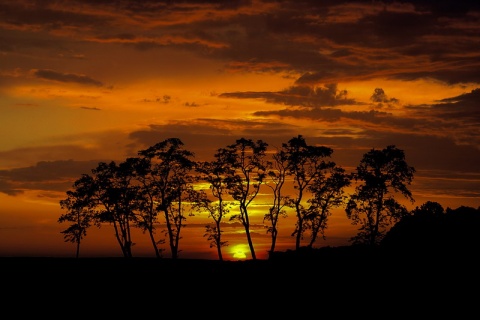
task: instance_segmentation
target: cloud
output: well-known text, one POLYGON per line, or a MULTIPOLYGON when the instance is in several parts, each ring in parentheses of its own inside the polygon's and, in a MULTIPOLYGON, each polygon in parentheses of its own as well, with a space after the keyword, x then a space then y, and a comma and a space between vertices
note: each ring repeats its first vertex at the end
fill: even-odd
POLYGON ((1 175, 0 177, 0 193, 3 193, 11 196, 15 196, 23 193, 24 191, 15 187, 12 183, 8 181, 1 178, 1 175))
POLYGON ((348 92, 345 90, 338 90, 337 84, 329 84, 322 86, 292 86, 284 90, 277 92, 229 92, 220 94, 219 97, 227 98, 258 99, 262 99, 270 103, 282 104, 294 106, 312 106, 312 107, 344 105, 353 105, 358 104, 353 100, 347 98, 348 92))
MULTIPOLYGON (((20 1, 2 5, 0 16, 4 30, 32 30, 36 32, 41 31, 57 35, 55 41, 26 39, 6 32, 0 42, 7 44, 11 51, 20 45, 59 47, 76 39, 94 43, 131 44, 143 50, 157 50, 168 47, 188 50, 200 56, 223 60, 230 71, 276 72, 299 76, 297 84, 308 85, 380 78, 410 80, 432 78, 451 84, 480 81, 478 70, 480 66, 478 36, 480 28, 477 22, 480 4, 474 1, 437 1, 361 2, 347 1, 329 2, 305 1, 263 1, 204 2, 192 1, 173 2, 103 1, 101 5, 92 1, 72 1, 65 3, 46 1, 39 5, 32 1, 20 1)), ((47 79, 51 77, 60 81, 86 82, 94 85, 101 85, 98 81, 77 75, 63 74, 46 74, 47 79)))
POLYGON ((10 28, 29 30, 56 30, 74 28, 91 28, 91 26, 101 27, 111 20, 107 15, 101 15, 95 14, 96 10, 83 11, 77 9, 82 5, 78 3, 72 7, 72 3, 68 3, 64 6, 56 1, 46 0, 39 3, 32 1, 19 1, 1 4, 0 16, 4 22, 4 24, 10 28))
POLYGON ((44 161, 49 162, 56 161, 60 159, 73 159, 79 161, 106 161, 122 159, 126 153, 124 149, 127 139, 124 132, 116 131, 109 131, 105 132, 83 133, 72 135, 57 138, 64 142, 53 145, 37 145, 29 147, 17 148, 4 151, 0 151, 0 158, 4 167, 8 167, 12 168, 19 167, 28 167, 32 165, 32 159, 36 159, 36 162, 44 161))
POLYGON ((468 119, 470 119, 478 123, 480 120, 480 114, 479 110, 480 100, 480 88, 477 88, 468 93, 465 93, 458 96, 441 99, 438 104, 432 105, 432 109, 439 114, 446 115, 449 117, 468 119))
POLYGON ((458 96, 441 99, 436 104, 415 106, 408 106, 407 108, 413 111, 412 116, 423 120, 425 125, 418 124, 418 127, 425 127, 432 131, 436 131, 440 134, 448 137, 457 143, 463 145, 470 145, 475 146, 480 150, 480 113, 477 111, 480 104, 480 89, 477 88, 468 93, 465 93, 458 96))
POLYGON ((100 87, 103 86, 103 83, 87 76, 69 73, 63 73, 57 72, 53 70, 47 69, 42 69, 40 70, 32 70, 33 74, 37 77, 43 79, 61 82, 70 83, 75 83, 84 85, 88 85, 100 87))
POLYGON ((378 108, 382 108, 385 104, 390 107, 393 105, 398 104, 399 100, 395 98, 388 98, 383 89, 381 88, 375 88, 374 92, 371 97, 370 100, 375 103, 378 108))
POLYGON ((410 105, 404 106, 398 98, 389 98, 383 88, 375 88, 370 98, 371 104, 357 103, 355 99, 347 99, 347 90, 339 91, 335 85, 331 85, 324 88, 315 89, 308 86, 295 86, 280 92, 245 92, 223 93, 220 97, 247 99, 261 99, 271 103, 289 105, 289 108, 276 110, 262 110, 253 112, 253 116, 286 119, 309 119, 321 123, 323 128, 319 128, 319 132, 332 134, 332 129, 342 131, 349 127, 356 127, 356 131, 350 130, 351 136, 359 138, 370 132, 398 133, 418 135, 428 135, 446 138, 459 144, 475 146, 480 149, 480 130, 478 126, 480 119, 478 108, 480 101, 480 89, 473 90, 469 93, 440 100, 439 103, 428 105, 410 105), (350 110, 349 106, 362 106, 368 110, 350 110), (387 105, 386 111, 378 111, 387 105))
POLYGON ((0 192, 10 195, 17 195, 26 190, 62 191, 67 191, 72 185, 74 180, 78 179, 83 174, 90 174, 92 169, 98 166, 98 161, 85 161, 63 160, 55 161, 42 161, 33 166, 17 168, 8 170, 0 170, 0 192))

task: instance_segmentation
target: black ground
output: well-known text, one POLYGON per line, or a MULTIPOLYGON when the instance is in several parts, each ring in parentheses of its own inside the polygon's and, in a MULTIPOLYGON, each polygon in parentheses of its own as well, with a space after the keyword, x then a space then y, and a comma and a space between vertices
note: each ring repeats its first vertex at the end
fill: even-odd
POLYGON ((107 317, 137 317, 168 312, 181 316, 206 314, 219 316, 225 313, 236 318, 248 312, 263 313, 263 317, 285 317, 296 312, 299 317, 326 313, 342 317, 360 316, 370 312, 384 319, 412 316, 415 311, 417 316, 432 317, 436 315, 462 317, 477 311, 480 288, 480 264, 475 254, 431 252, 381 252, 349 248, 345 247, 300 252, 288 251, 272 255, 269 260, 224 261, 210 260, 155 258, 77 258, 29 257, 0 257, 2 277, 3 307, 14 310, 16 315, 28 317, 42 313, 50 315, 54 311, 65 317, 85 317, 95 314, 107 317), (69 314, 63 314, 60 310, 68 310, 69 314))

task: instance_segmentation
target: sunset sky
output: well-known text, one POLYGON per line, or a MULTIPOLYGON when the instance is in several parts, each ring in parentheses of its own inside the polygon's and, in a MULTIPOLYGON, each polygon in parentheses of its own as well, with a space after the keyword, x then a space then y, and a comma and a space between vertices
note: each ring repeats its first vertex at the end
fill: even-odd
MULTIPOLYGON (((75 256, 75 245, 64 242, 62 232, 67 226, 56 221, 63 212, 58 204, 81 173, 89 173, 101 161, 122 161, 143 149, 171 137, 180 138, 198 160, 210 160, 217 149, 233 143, 240 138, 263 139, 272 149, 298 135, 303 135, 308 144, 327 146, 334 150, 332 160, 350 172, 358 165, 364 152, 392 145, 404 150, 408 164, 416 169, 411 189, 415 203, 405 203, 411 209, 428 201, 437 201, 445 207, 480 206, 480 2, 455 0, 381 1, 261 0, 237 1, 33 0, 0 0, 0 256, 75 256)), ((205 216, 188 217, 180 245, 180 257, 216 258, 216 252, 204 237, 205 216)), ((109 225, 99 229, 92 227, 82 244, 80 256, 122 256, 109 225)), ((346 245, 357 229, 347 218, 343 209, 338 209, 330 218, 325 240, 319 240, 316 247, 346 245)), ((224 248, 225 259, 249 258, 248 247, 242 228, 226 227, 224 236, 230 245, 224 248)), ((270 239, 261 223, 265 208, 252 211, 255 218, 254 239, 258 258, 265 258, 270 239)), ((292 211, 289 218, 282 220, 278 250, 294 248, 294 215, 292 211)), ((137 256, 154 256, 146 235, 138 232, 133 254, 137 256)))

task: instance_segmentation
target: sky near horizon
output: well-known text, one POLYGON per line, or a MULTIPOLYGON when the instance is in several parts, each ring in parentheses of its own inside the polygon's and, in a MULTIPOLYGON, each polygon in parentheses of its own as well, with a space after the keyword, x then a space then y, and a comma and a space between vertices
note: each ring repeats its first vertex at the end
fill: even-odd
MULTIPOLYGON (((210 160, 217 149, 233 143, 240 138, 262 139, 273 149, 297 135, 303 135, 308 144, 328 146, 334 150, 332 160, 348 171, 354 170, 364 153, 393 144, 405 152, 406 160, 416 171, 410 189, 415 200, 410 209, 429 201, 439 202, 443 207, 480 207, 480 1, 306 1, 200 1, 66 0, 62 1, 0 0, 0 256, 75 256, 75 245, 63 241, 61 231, 67 228, 56 221, 63 212, 58 204, 74 181, 97 166, 100 161, 122 161, 139 151, 171 137, 180 138, 188 150, 194 152, 197 160, 210 160)), ((216 251, 203 236, 205 223, 196 217, 187 220, 180 246, 180 257, 216 258, 216 251)), ((111 230, 106 226, 89 232, 81 247, 81 256, 122 255, 111 230)), ((317 241, 317 246, 344 245, 356 231, 342 210, 335 210, 325 234, 326 239, 317 241)), ((231 244, 224 249, 226 259, 248 258, 248 248, 242 228, 230 227, 224 237, 231 244)), ((255 212, 258 224, 254 239, 258 258, 265 257, 269 239, 261 223, 262 212, 255 212)), ((294 248, 293 221, 282 220, 278 250, 294 248)), ((133 254, 149 256, 150 249, 146 237, 139 232, 133 254)))

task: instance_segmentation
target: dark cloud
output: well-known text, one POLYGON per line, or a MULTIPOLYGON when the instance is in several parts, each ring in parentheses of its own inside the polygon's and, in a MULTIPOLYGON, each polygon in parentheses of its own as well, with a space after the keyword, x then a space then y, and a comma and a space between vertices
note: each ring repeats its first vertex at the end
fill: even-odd
POLYGON ((6 24, 20 28, 36 26, 32 29, 36 29, 41 26, 41 29, 52 30, 61 29, 67 27, 79 27, 77 26, 89 27, 93 26, 100 27, 105 25, 106 21, 110 20, 107 15, 101 17, 97 15, 85 13, 80 10, 75 10, 74 7, 81 8, 81 3, 74 4, 77 1, 73 1, 65 7, 59 6, 57 1, 45 0, 47 1, 18 1, 7 3, 4 2, 0 4, 0 17, 6 24))
POLYGON ((338 90, 337 84, 328 84, 322 87, 302 86, 293 86, 282 91, 276 92, 232 92, 219 94, 219 97, 230 98, 255 99, 261 99, 271 103, 282 104, 293 106, 310 106, 314 107, 344 105, 354 105, 358 104, 355 100, 347 98, 348 92, 345 90, 338 90))
POLYGON ((83 174, 90 174, 92 169, 98 166, 98 161, 86 161, 60 160, 58 161, 42 161, 33 166, 17 168, 8 170, 0 170, 0 192, 10 195, 15 195, 23 192, 24 190, 67 191, 72 185, 74 180, 78 179, 83 174))
POLYGON ((3 193, 11 196, 15 196, 23 193, 24 191, 20 189, 15 187, 15 185, 10 182, 6 180, 4 180, 0 175, 0 193, 3 193))
POLYGON ((387 2, 376 2, 369 5, 363 2, 327 2, 320 5, 307 1, 296 3, 286 1, 282 3, 283 8, 277 8, 258 16, 251 15, 236 23, 245 27, 245 33, 238 32, 231 35, 233 39, 222 54, 238 61, 250 61, 268 67, 268 62, 279 62, 278 66, 283 64, 286 70, 297 70, 304 74, 296 83, 303 84, 328 83, 340 79, 368 79, 383 75, 392 79, 419 79, 427 77, 434 78, 450 83, 479 80, 479 75, 470 71, 478 69, 478 55, 468 52, 478 52, 479 46, 476 40, 479 27, 474 25, 475 14, 470 15, 475 9, 478 15, 478 5, 470 7, 470 11, 456 17, 447 19, 449 15, 445 10, 436 10, 435 4, 424 5, 421 11, 414 11, 414 2, 391 3, 387 2), (448 63, 442 64, 437 63, 441 59, 448 63), (457 68, 459 73, 455 75, 457 68))
POLYGON ((450 139, 465 144, 477 145, 480 141, 479 117, 478 106, 480 102, 480 89, 476 89, 469 93, 440 100, 438 104, 414 106, 409 106, 405 108, 415 111, 401 116, 393 114, 394 109, 399 106, 401 101, 397 98, 389 97, 382 88, 375 88, 370 98, 372 104, 366 106, 371 110, 363 111, 349 110, 348 105, 361 105, 353 99, 346 99, 347 91, 338 91, 336 85, 331 85, 324 88, 316 89, 306 86, 296 86, 280 92, 242 92, 224 93, 218 96, 223 97, 245 99, 260 99, 273 103, 292 106, 292 108, 254 112, 253 116, 301 119, 309 119, 324 122, 334 123, 343 120, 352 120, 358 122, 353 125, 358 128, 382 125, 385 131, 398 131, 407 133, 426 134, 445 136, 447 131, 451 133, 450 139), (381 111, 377 110, 385 107, 390 111, 381 111), (332 107, 342 105, 344 109, 332 107), (458 126, 459 122, 463 124, 463 128, 458 126), (439 127, 439 121, 443 124, 439 127))
POLYGON ((103 86, 103 83, 84 75, 73 74, 69 73, 61 73, 53 70, 45 69, 40 70, 33 70, 34 75, 39 78, 44 79, 62 82, 71 83, 76 83, 84 85, 103 86))
POLYGON ((478 110, 480 103, 480 89, 475 89, 470 92, 458 96, 441 99, 436 104, 415 106, 408 106, 408 109, 413 110, 412 117, 418 118, 417 123, 417 128, 426 128, 433 132, 437 132, 443 136, 447 136, 453 141, 461 145, 472 145, 480 150, 480 114, 478 110))
MULTIPOLYGON (((94 1, 44 2, 22 1, 3 4, 0 17, 10 29, 28 28, 50 32, 57 30, 68 30, 65 37, 57 36, 54 41, 45 39, 51 46, 71 42, 72 40, 132 44, 143 50, 154 50, 166 47, 178 47, 207 57, 223 59, 230 70, 266 72, 292 72, 303 75, 296 84, 336 83, 346 79, 370 79, 380 77, 407 80, 430 78, 449 83, 479 82, 480 50, 478 16, 480 12, 480 5, 472 1, 446 1, 372 1, 263 1, 259 2, 243 1, 141 1, 94 1)), ((96 80, 68 75, 46 75, 55 79, 100 85, 96 80)), ((9 36, 5 31, 5 50, 14 50, 18 42, 25 42, 24 37, 9 36)), ((39 36, 31 35, 32 42, 39 36)))
POLYGON ((399 103, 399 100, 395 98, 388 98, 386 94, 382 88, 375 88, 374 92, 370 98, 370 99, 374 104, 375 102, 375 106, 379 108, 383 108, 384 106, 391 107, 399 103))
POLYGON ((429 176, 435 173, 445 179, 454 179, 461 175, 466 179, 468 178, 473 179, 472 183, 480 187, 480 182, 478 172, 478 165, 480 157, 480 149, 475 145, 460 145, 456 143, 448 136, 443 136, 423 134, 414 134, 375 132, 371 132, 367 135, 371 138, 372 146, 378 147, 390 144, 394 144, 405 151, 407 161, 420 171, 416 175, 425 176, 429 176))
POLYGON ((474 120, 478 124, 480 124, 480 114, 479 110, 480 102, 480 87, 469 92, 455 97, 446 98, 439 101, 441 103, 432 105, 432 107, 435 111, 447 114, 448 117, 461 118, 468 118, 474 120))
MULTIPOLYGON (((315 107, 313 108, 304 108, 286 109, 270 111, 258 111, 253 113, 253 115, 258 116, 278 116, 282 118, 285 117, 298 118, 296 119, 306 118, 318 120, 331 121, 337 121, 346 114, 339 109, 327 109, 315 107)), ((374 111, 370 112, 355 112, 352 114, 361 114, 369 118, 374 118, 374 111)))
POLYGON ((465 0, 461 1, 449 0, 419 0, 417 1, 412 1, 412 3, 419 11, 424 12, 430 12, 435 15, 449 17, 463 17, 469 14, 469 12, 480 10, 480 3, 475 0, 465 0))

